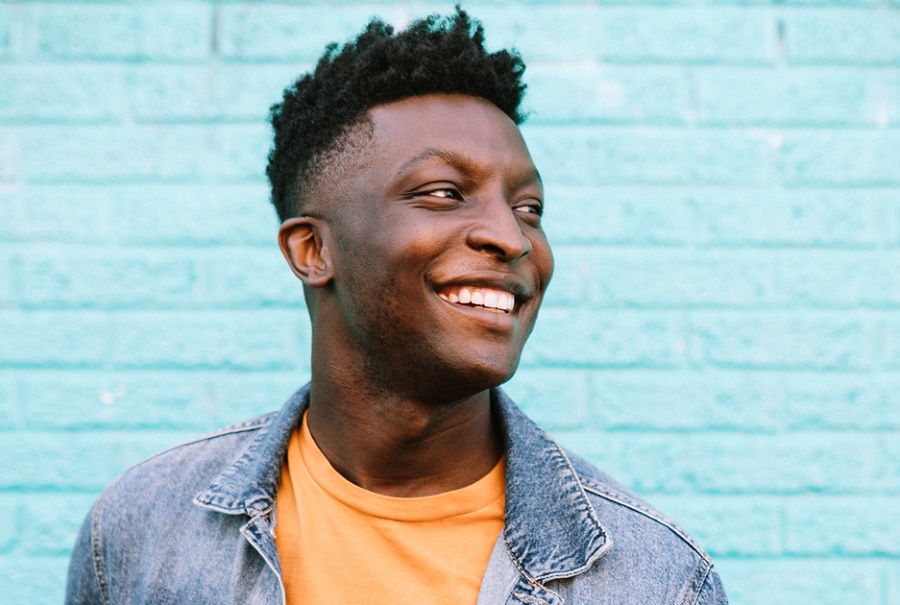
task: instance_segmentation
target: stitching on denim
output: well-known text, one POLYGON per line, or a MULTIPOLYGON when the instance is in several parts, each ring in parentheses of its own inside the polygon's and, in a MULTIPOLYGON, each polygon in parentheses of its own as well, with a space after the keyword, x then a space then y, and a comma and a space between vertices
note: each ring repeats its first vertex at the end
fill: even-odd
POLYGON ((530 605, 548 605, 548 602, 538 597, 517 592, 513 592, 513 596, 523 603, 530 605))
POLYGON ((263 429, 268 425, 275 413, 271 413, 252 420, 222 428, 211 433, 188 440, 163 450, 151 456, 129 468, 129 471, 139 467, 161 456, 179 449, 207 441, 243 432, 248 432, 263 429))
POLYGON ((583 566, 564 574, 551 574, 541 579, 547 581, 570 577, 582 573, 591 567, 595 561, 608 551, 612 545, 612 541, 601 524, 594 508, 591 504, 586 492, 582 478, 572 464, 562 447, 551 437, 547 434, 547 438, 554 446, 554 451, 549 454, 561 460, 573 476, 580 492, 583 506, 579 510, 585 512, 606 544, 598 550, 594 557, 587 560, 583 566))
POLYGON ((697 566, 682 598, 679 605, 694 605, 698 597, 708 574, 712 566, 709 561, 701 559, 697 566))
POLYGON ((104 602, 108 605, 110 601, 109 590, 109 586, 102 569, 102 549, 100 548, 101 532, 101 502, 98 502, 96 507, 92 514, 91 525, 91 533, 90 540, 92 564, 100 595, 104 602))
POLYGON ((504 537, 504 544, 507 551, 514 564, 521 574, 529 584, 541 586, 536 579, 528 573, 521 562, 515 554, 504 537))
POLYGON ((161 451, 144 461, 148 461, 168 452, 193 444, 237 433, 258 430, 267 426, 276 413, 275 412, 244 422, 228 426, 183 442, 161 451))
POLYGON ((675 523, 657 511, 650 508, 642 503, 591 478, 584 478, 584 483, 586 488, 597 496, 624 506, 642 514, 668 528, 685 542, 705 561, 712 565, 712 560, 706 552, 695 543, 691 537, 675 523))
POLYGON ((596 515, 596 512, 590 502, 581 478, 562 448, 556 441, 551 438, 556 450, 554 454, 562 460, 575 479, 586 511, 589 517, 598 531, 605 538, 609 538, 596 515))

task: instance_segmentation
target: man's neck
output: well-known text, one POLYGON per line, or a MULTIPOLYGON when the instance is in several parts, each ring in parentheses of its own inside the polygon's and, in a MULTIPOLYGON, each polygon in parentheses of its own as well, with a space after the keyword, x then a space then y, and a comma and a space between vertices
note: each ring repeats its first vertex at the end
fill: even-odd
POLYGON ((453 402, 427 402, 367 388, 363 385, 331 380, 314 372, 310 395, 310 407, 307 417, 311 434, 334 468, 350 481, 369 491, 397 497, 425 496, 457 489, 473 483, 488 473, 502 456, 502 446, 491 411, 490 392, 486 390, 453 402))

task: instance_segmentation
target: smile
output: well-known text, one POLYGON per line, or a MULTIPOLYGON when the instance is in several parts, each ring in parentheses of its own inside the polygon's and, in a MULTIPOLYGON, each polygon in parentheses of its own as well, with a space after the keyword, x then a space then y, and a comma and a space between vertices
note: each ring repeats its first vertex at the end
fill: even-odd
POLYGON ((497 289, 469 286, 459 286, 439 291, 438 296, 449 303, 481 308, 500 313, 508 313, 512 311, 515 305, 515 297, 512 293, 497 289))

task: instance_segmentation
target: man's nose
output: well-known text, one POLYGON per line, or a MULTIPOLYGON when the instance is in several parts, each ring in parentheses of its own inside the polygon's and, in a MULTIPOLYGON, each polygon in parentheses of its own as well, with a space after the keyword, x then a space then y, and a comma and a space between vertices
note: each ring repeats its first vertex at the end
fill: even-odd
POLYGON ((530 252, 532 248, 532 242, 523 232, 514 210, 503 196, 497 196, 485 201, 480 206, 480 214, 467 235, 468 244, 474 249, 487 251, 506 261, 514 260, 530 252))

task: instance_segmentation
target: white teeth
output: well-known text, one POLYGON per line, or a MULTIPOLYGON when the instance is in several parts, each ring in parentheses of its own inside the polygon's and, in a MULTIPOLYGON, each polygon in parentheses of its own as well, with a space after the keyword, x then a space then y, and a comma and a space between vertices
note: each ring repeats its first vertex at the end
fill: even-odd
POLYGON ((439 293, 439 295, 442 299, 451 303, 457 304, 469 305, 506 312, 512 311, 515 307, 515 296, 511 293, 496 289, 463 287, 458 290, 439 293))
POLYGON ((511 293, 503 293, 501 304, 503 309, 510 311, 514 308, 514 304, 515 298, 511 293))

